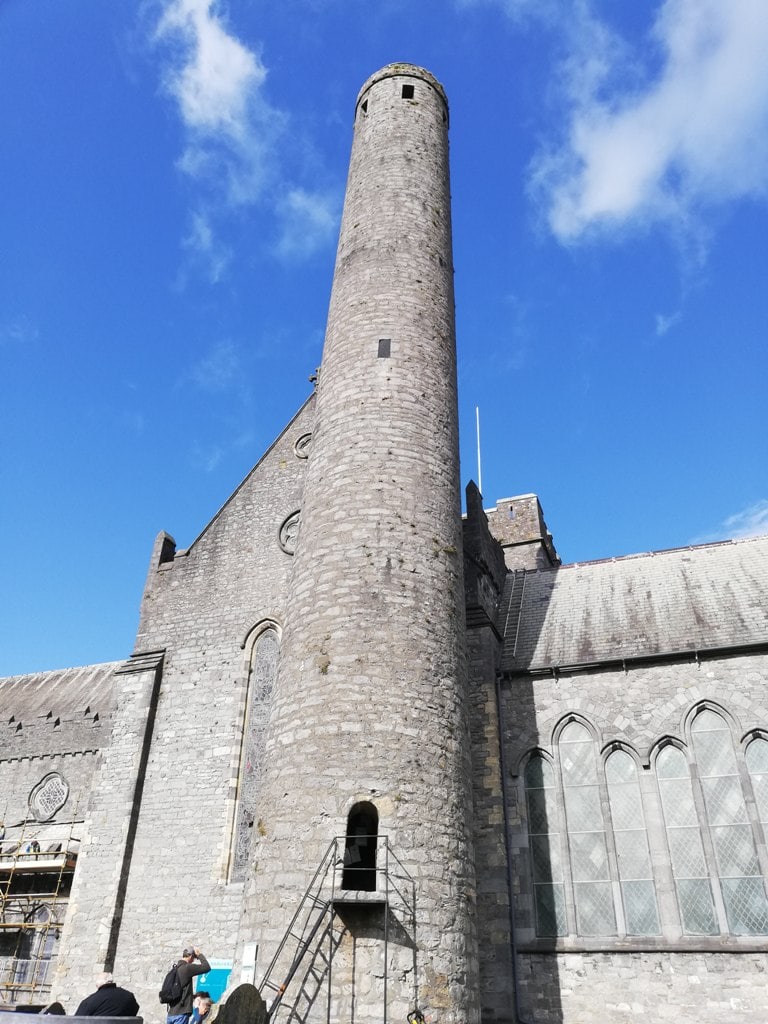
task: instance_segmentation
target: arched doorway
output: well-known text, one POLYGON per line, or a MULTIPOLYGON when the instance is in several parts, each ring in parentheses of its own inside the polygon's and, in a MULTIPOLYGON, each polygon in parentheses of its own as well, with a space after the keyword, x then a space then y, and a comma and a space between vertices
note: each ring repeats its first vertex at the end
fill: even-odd
POLYGON ((378 813, 375 806, 369 802, 361 802, 353 806, 348 816, 341 889, 372 892, 376 890, 376 853, 378 834, 378 813))

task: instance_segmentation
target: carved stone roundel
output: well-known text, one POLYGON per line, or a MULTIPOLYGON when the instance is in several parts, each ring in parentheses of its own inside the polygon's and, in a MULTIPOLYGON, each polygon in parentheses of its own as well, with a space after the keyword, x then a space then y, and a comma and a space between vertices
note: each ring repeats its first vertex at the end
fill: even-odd
POLYGON ((295 552, 300 524, 300 510, 297 510, 285 519, 279 529, 279 542, 283 551, 292 556, 295 552))
POLYGON ((309 450, 312 439, 312 432, 303 434, 295 441, 294 448, 295 455, 299 458, 304 459, 308 458, 309 450))
POLYGON ((69 795, 69 785, 62 775, 57 772, 50 772, 44 776, 36 786, 31 790, 28 800, 29 810, 37 821, 49 821, 65 804, 69 795))

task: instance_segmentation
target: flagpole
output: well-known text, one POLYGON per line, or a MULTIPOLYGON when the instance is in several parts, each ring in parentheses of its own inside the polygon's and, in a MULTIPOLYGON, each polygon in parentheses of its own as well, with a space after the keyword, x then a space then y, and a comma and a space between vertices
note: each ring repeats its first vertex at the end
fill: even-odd
POLYGON ((476 425, 477 447, 478 484, 478 488, 482 496, 482 476, 481 461, 480 438, 480 429, 479 406, 476 406, 476 425))

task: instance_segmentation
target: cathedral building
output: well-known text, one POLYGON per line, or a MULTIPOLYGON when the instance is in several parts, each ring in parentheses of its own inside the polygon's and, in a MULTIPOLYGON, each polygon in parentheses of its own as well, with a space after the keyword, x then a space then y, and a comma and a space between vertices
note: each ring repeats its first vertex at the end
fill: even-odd
POLYGON ((71 1011, 102 969, 136 992, 146 1021, 165 1019, 157 994, 167 965, 192 941, 213 964, 206 985, 216 997, 244 982, 258 986, 274 1021, 332 1024, 493 1024, 602 1024, 647 1020, 695 1024, 768 1020, 768 698, 768 537, 562 565, 535 494, 484 502, 474 483, 460 496, 447 99, 435 77, 414 65, 393 63, 365 82, 355 105, 352 151, 323 356, 314 392, 195 541, 183 551, 163 532, 152 549, 134 652, 126 661, 0 679, 0 1003, 31 1006, 59 1000, 71 1011))

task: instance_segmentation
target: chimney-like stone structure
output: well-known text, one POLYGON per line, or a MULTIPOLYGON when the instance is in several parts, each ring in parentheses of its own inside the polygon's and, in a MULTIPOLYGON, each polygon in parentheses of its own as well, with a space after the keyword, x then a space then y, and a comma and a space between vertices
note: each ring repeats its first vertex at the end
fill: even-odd
POLYGON ((350 812, 364 804, 378 816, 377 887, 381 892, 385 865, 409 888, 398 862, 415 882, 413 917, 394 902, 389 908, 363 904, 336 916, 329 1018, 325 992, 302 1010, 302 1021, 401 1021, 416 1007, 441 1024, 470 1024, 478 1020, 477 969, 460 502, 453 278, 448 153, 448 108, 443 88, 430 73, 411 64, 391 64, 369 78, 357 98, 350 167, 318 390, 315 430, 311 442, 278 675, 265 749, 266 765, 239 945, 258 943, 257 984, 331 840, 347 833, 350 812))
POLYGON ((554 545, 553 538, 546 525, 538 498, 535 494, 526 494, 508 498, 498 499, 495 508, 485 510, 489 531, 502 547, 507 569, 511 571, 525 569, 529 570, 556 567, 562 564, 554 545))

